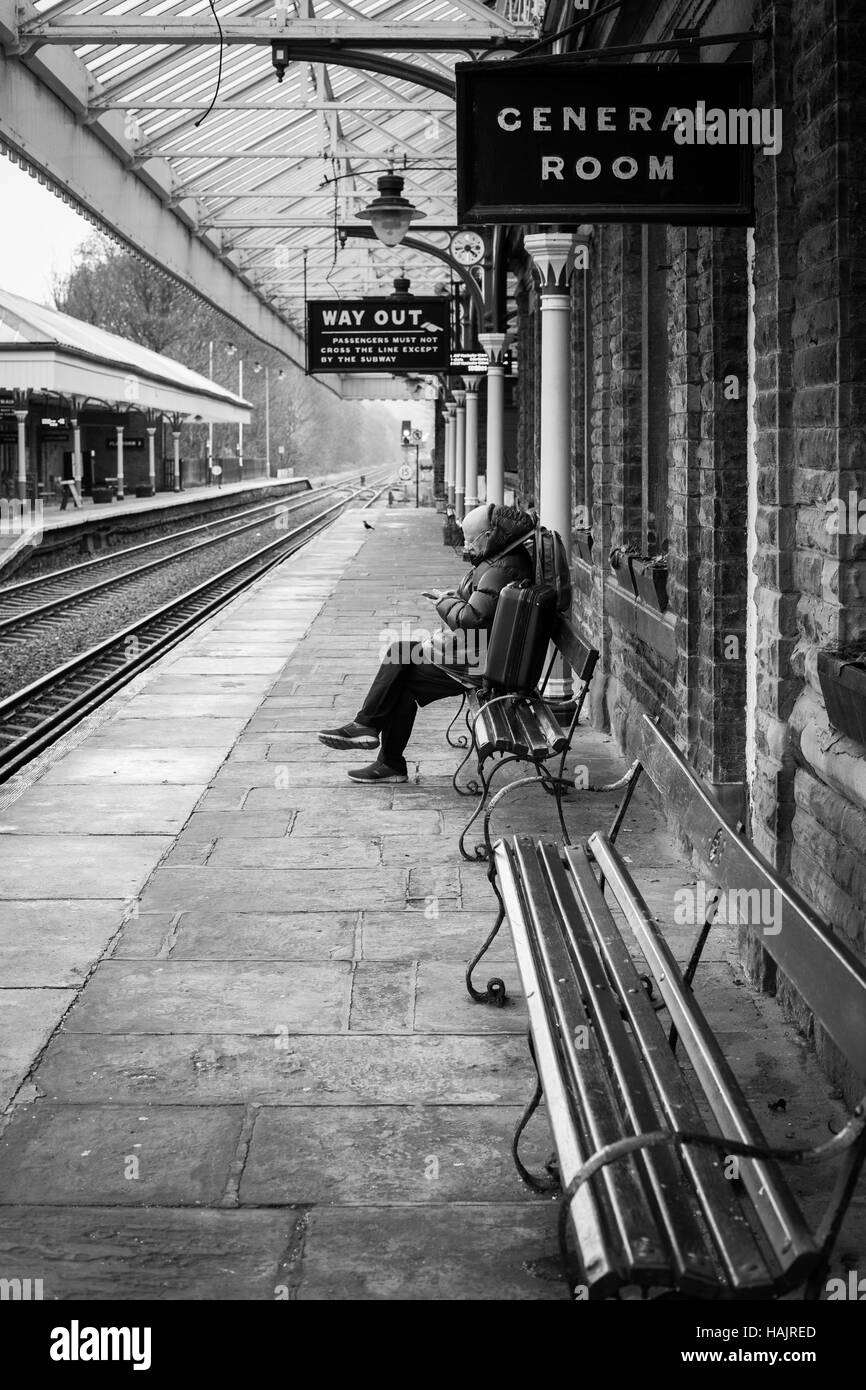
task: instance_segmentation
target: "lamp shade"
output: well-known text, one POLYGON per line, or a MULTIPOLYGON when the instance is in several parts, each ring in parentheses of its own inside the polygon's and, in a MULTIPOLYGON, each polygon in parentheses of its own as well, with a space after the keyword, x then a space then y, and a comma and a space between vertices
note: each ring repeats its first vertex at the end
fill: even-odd
POLYGON ((388 173, 377 180, 379 195, 365 208, 358 213, 359 218, 369 220, 374 234, 385 246, 395 246, 403 240, 412 222, 423 218, 425 214, 416 209, 409 201, 401 196, 404 182, 400 176, 388 173))

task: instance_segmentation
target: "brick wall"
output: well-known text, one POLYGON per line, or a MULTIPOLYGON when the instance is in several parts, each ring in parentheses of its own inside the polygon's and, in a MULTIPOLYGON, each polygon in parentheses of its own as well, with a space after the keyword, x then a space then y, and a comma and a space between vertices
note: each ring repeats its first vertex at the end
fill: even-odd
MULTIPOLYGON (((765 847, 843 939, 863 957, 866 920, 866 883, 861 868, 866 836, 866 754, 829 727, 817 677, 817 651, 866 630, 862 536, 835 533, 827 527, 827 505, 852 490, 866 494, 866 395, 863 384, 863 331, 866 326, 866 243, 862 223, 866 168, 863 145, 866 122, 862 56, 866 26, 851 0, 795 0, 773 7, 776 37, 761 69, 759 91, 786 101, 787 137, 783 160, 760 174, 765 219, 756 241, 762 316, 759 337, 760 612, 764 634, 758 649, 759 757, 754 816, 765 847), (772 320, 774 256, 780 267, 775 324, 772 320)), ((772 978, 783 1006, 806 1034, 812 1034, 830 1070, 845 1082, 845 1068, 784 979, 772 978)))
MULTIPOLYGON (((833 641, 866 634, 866 536, 833 533, 827 526, 827 504, 853 490, 866 500, 866 198, 866 19, 858 19, 854 0, 777 0, 757 6, 754 26, 772 29, 772 42, 755 47, 755 105, 783 109, 783 147, 775 159, 757 153, 754 285, 754 461, 757 488, 756 543, 755 731, 749 827, 758 846, 862 957, 866 946, 866 753, 829 728, 817 676, 817 652, 833 641)), ((669 355, 668 372, 667 522, 670 612, 675 616, 676 656, 671 662, 604 611, 604 591, 616 582, 606 564, 610 545, 641 538, 642 423, 641 380, 641 246, 638 227, 595 227, 589 260, 593 322, 591 425, 594 556, 593 572, 582 571, 574 600, 575 619, 602 653, 599 674, 612 727, 622 736, 636 703, 656 713, 704 777, 717 784, 740 783, 748 776, 745 740, 748 477, 748 301, 746 235, 741 229, 668 228, 666 246, 669 355)), ((846 1085, 845 1067, 757 943, 744 938, 743 957, 756 983, 776 993, 790 1017, 814 1040, 831 1073, 846 1085)))

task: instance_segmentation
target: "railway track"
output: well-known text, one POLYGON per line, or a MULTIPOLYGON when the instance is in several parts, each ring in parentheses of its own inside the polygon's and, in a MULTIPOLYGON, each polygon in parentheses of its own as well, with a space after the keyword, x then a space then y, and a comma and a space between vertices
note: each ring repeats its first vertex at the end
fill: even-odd
POLYGON ((71 606, 98 600, 108 591, 136 581, 147 574, 164 568, 251 531, 269 521, 306 507, 345 488, 333 486, 313 489, 291 500, 275 499, 246 508, 230 517, 217 518, 150 541, 143 542, 58 570, 0 587, 0 646, 24 632, 29 640, 34 636, 33 625, 54 626, 71 606), (88 576, 138 556, 142 562, 87 583, 88 576), (193 541, 176 549, 178 542, 193 541), (160 548, 167 553, 154 555, 160 548))
MULTIPOLYGON (((297 551, 334 522, 353 501, 363 498, 362 510, 370 506, 382 492, 381 484, 360 490, 356 489, 284 534, 79 655, 0 702, 0 782, 6 781, 69 729, 265 573, 297 551)), ((346 492, 345 487, 330 490, 346 492)))

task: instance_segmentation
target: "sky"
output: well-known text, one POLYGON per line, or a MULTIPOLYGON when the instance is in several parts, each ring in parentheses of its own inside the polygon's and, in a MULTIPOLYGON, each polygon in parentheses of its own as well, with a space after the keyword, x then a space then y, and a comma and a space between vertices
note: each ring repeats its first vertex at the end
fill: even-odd
POLYGON ((7 290, 43 304, 53 304, 52 279, 54 275, 68 273, 72 266, 76 249, 95 229, 57 197, 6 158, 0 156, 0 285, 7 290))

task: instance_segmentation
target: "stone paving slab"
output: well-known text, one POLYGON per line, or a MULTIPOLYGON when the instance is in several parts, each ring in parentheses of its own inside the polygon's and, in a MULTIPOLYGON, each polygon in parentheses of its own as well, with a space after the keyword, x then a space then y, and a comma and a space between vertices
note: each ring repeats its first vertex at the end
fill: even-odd
POLYGON ((21 988, 79 986, 103 953, 129 911, 129 902, 123 899, 110 900, 68 901, 30 899, 22 902, 0 902, 0 1007, 3 1001, 3 991, 15 987, 21 988))
POLYGON ((339 1207, 315 1209, 307 1218, 297 1296, 299 1300, 428 1301, 460 1300, 505 1301, 563 1300, 567 1298, 556 1253, 556 1208, 552 1202, 508 1204, 504 1202, 482 1205, 463 1203, 424 1210, 415 1205, 345 1210, 339 1207))
POLYGON ((85 835, 69 834, 53 837, 25 834, 4 836, 0 842, 0 899, 25 899, 36 887, 41 898, 103 898, 107 895, 132 898, 139 892, 153 865, 172 845, 171 837, 163 835, 85 835))
POLYGON ((43 787, 72 783, 113 781, 118 784, 185 784, 207 782, 213 771, 215 752, 210 748, 188 750, 167 746, 164 738, 159 746, 144 748, 112 748, 94 744, 73 752, 45 774, 41 780, 43 787))
MULTIPOLYGON (((172 960, 217 958, 231 960, 251 959, 305 961, 352 960, 354 952, 359 914, 353 912, 263 913, 259 912, 238 914, 217 910, 184 912, 173 929, 173 938, 167 954, 172 960)), ((117 951, 118 956, 129 951, 117 951)))
POLYGON ((183 714, 178 714, 176 709, 173 717, 157 722, 135 718, 117 719, 95 732, 90 741, 91 747, 125 749, 153 749, 157 751, 164 748, 176 749, 197 748, 220 749, 227 753, 247 723, 242 715, 213 721, 206 721, 183 714))
MULTIPOLYGON (((426 917, 423 912, 405 913, 382 913, 368 911, 362 914, 361 949, 364 961, 413 960, 420 962, 454 960, 462 963, 468 961, 486 938, 495 920, 495 912, 491 906, 485 913, 453 909, 440 911, 437 917, 426 917)), ((513 962, 513 953, 507 928, 501 932, 488 953, 487 960, 513 962)))
POLYGON ((258 964, 250 962, 108 960, 99 966, 65 1025, 70 1032, 100 1032, 195 1033, 215 1028, 230 1032, 273 1032, 277 1026, 297 1031, 335 1031, 347 1026, 351 984, 350 963, 326 961, 258 964))
POLYGON ((523 1105, 532 1093, 534 1078, 525 1038, 505 1035, 397 1036, 390 1034, 312 1034, 276 1032, 262 1036, 216 1032, 184 1035, 82 1034, 59 1032, 52 1041, 39 1068, 39 1088, 47 1100, 69 1104, 98 1103, 178 1105, 233 1105, 241 1094, 250 1104, 307 1106, 329 1104, 336 1106, 403 1104, 523 1105))
POLYGON ((45 1300, 146 1300, 221 1301, 271 1300, 284 1297, 285 1282, 298 1246, 298 1217, 292 1212, 167 1208, 151 1207, 143 1211, 113 1207, 24 1207, 0 1207, 0 1269, 39 1269, 45 1300))
MULTIPOLYGON (((325 839, 300 838, 296 839, 292 836, 252 839, 248 837, 239 839, 223 836, 214 841, 214 847, 208 858, 208 863, 213 866, 256 870, 263 869, 326 869, 332 866, 339 870, 374 868, 387 861, 383 856, 383 847, 378 839, 357 836, 325 839)), ((402 862, 392 858, 391 863, 402 862)))
POLYGON ((325 905, 340 911, 389 903, 398 909, 405 902, 407 873, 402 869, 371 869, 247 870, 231 869, 215 865, 211 868, 164 868, 154 873, 141 900, 142 909, 173 910, 181 911, 204 907, 217 900, 223 908, 237 912, 245 911, 253 897, 257 907, 264 911, 321 910, 325 905))
POLYGON ((4 986, 0 991, 0 1106, 5 1106, 15 1093, 32 1060, 46 1044, 75 998, 74 989, 44 988, 17 988, 4 986))
MULTIPOLYGON (((279 1204, 409 1202, 420 1204, 472 1201, 532 1203, 533 1198, 517 1176, 510 1154, 511 1137, 523 1110, 518 1106, 409 1106, 342 1107, 339 1111, 313 1104, 304 1108, 267 1107, 258 1114, 239 1191, 241 1206, 269 1201, 279 1204)), ((550 1143, 542 1133, 536 1143, 527 1140, 526 1162, 543 1165, 550 1143)))
POLYGON ((102 782, 98 786, 91 783, 69 783, 42 791, 35 786, 26 798, 21 798, 0 815, 0 834, 60 835, 74 827, 82 835, 175 835, 181 831, 206 787, 206 783, 193 784, 177 783, 154 785, 102 782))
POLYGON ((244 1112, 241 1106, 215 1108, 88 1105, 55 1107, 47 1104, 26 1108, 0 1139, 0 1204, 26 1203, 57 1205, 216 1205, 225 1194, 241 1133, 244 1112))

